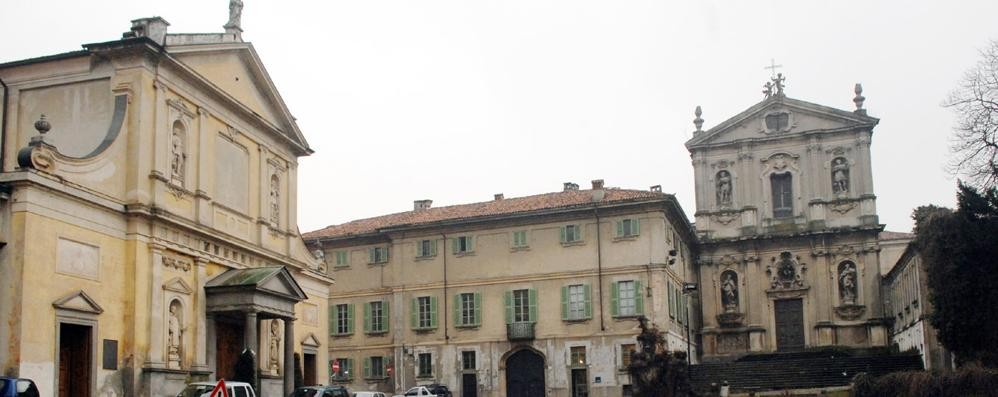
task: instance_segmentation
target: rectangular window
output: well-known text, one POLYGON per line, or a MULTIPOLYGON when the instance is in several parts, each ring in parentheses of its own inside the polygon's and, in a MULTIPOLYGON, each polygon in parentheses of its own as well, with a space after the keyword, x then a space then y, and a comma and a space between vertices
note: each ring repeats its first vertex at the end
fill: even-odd
POLYGON ((474 293, 461 293, 459 297, 458 307, 459 313, 458 317, 459 325, 464 326, 473 326, 479 324, 480 308, 480 304, 478 300, 478 294, 474 293))
POLYGON ((621 347, 621 357, 620 361, 622 370, 628 368, 631 362, 631 355, 636 349, 636 344, 622 344, 621 347))
POLYGON ((569 287, 569 316, 576 319, 580 318, 584 318, 585 312, 584 285, 573 285, 569 287))
POLYGON ((561 226, 561 235, 560 241, 564 244, 569 243, 573 243, 582 241, 581 230, 580 225, 575 224, 571 225, 561 226))
POLYGON ((372 356, 365 359, 364 377, 368 379, 381 379, 385 378, 386 371, 385 371, 388 360, 384 357, 378 356, 372 356))
POLYGON ((640 221, 637 219, 629 219, 631 218, 618 221, 616 225, 616 237, 620 238, 636 236, 640 234, 640 221))
POLYGON ((633 280, 628 280, 624 281, 619 281, 611 284, 612 289, 611 293, 612 315, 616 317, 634 316, 643 314, 643 290, 639 281, 633 280))
POLYGON ((348 251, 335 251, 334 256, 335 254, 335 266, 340 267, 349 266, 349 262, 348 251))
POLYGON ((388 246, 382 246, 380 247, 373 247, 369 249, 369 259, 370 263, 383 263, 388 262, 389 255, 388 254, 388 246))
POLYGON ((476 360, 476 351, 462 351, 462 369, 467 370, 473 370, 477 369, 476 360))
POLYGON ((452 239, 452 254, 464 254, 469 253, 474 251, 473 240, 472 236, 462 236, 452 239))
POLYGON ((528 290, 515 290, 513 293, 513 300, 514 322, 532 322, 529 311, 530 304, 528 290))
POLYGON ((586 361, 586 346, 574 346, 570 348, 570 366, 585 366, 587 362, 586 361))
POLYGON ((773 207, 773 217, 778 218, 789 217, 793 216, 793 204, 792 181, 792 175, 789 173, 772 174, 770 178, 771 180, 773 207))
POLYGON ((419 353, 418 355, 417 376, 422 378, 431 377, 433 376, 432 365, 432 358, 431 353, 419 353))
POLYGON ((431 324, 431 309, 430 305, 431 301, 430 297, 418 297, 418 302, 419 328, 430 328, 431 324))
POLYGON ((333 370, 333 362, 330 363, 331 380, 335 382, 336 381, 346 381, 352 379, 353 377, 352 360, 348 358, 339 358, 332 360, 338 364, 339 368, 338 372, 333 370))
POLYGON ((618 296, 619 314, 622 316, 629 316, 635 314, 635 286, 633 281, 623 281, 618 283, 618 296))
POLYGON ((335 326, 334 335, 347 335, 352 334, 353 318, 353 305, 347 304, 338 304, 334 306, 335 326))
POLYGON ((524 231, 517 231, 513 232, 513 245, 512 243, 513 248, 523 248, 528 247, 527 238, 527 231, 523 230, 524 231))
POLYGON ((417 257, 422 258, 431 257, 436 256, 437 252, 435 240, 421 240, 417 247, 417 257))
POLYGON ((389 307, 388 302, 380 301, 366 303, 364 316, 364 328, 366 333, 383 333, 388 331, 389 307))
POLYGON ((675 318, 675 314, 677 306, 675 302, 675 292, 671 281, 669 280, 667 288, 668 294, 669 314, 670 318, 675 318))

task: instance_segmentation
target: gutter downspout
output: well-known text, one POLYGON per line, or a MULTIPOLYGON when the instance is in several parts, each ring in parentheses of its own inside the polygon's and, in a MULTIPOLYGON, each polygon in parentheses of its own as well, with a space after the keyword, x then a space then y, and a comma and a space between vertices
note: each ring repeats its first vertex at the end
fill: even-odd
POLYGON ((2 79, 0 79, 0 86, 2 86, 3 95, 2 108, 2 120, 0 120, 0 173, 4 172, 5 149, 5 146, 8 116, 8 87, 2 79))
POLYGON ((601 247, 600 218, 598 212, 598 206, 594 204, 594 215, 596 219, 597 254, 598 274, 598 296, 600 312, 600 327, 602 332, 606 331, 605 326, 603 300, 603 281, 602 268, 601 247))
POLYGON ((448 287, 447 274, 447 259, 446 249, 447 237, 445 233, 442 232, 444 253, 443 254, 443 313, 444 323, 445 345, 449 343, 449 332, 448 328, 449 324, 448 319, 448 298, 447 291, 448 287))

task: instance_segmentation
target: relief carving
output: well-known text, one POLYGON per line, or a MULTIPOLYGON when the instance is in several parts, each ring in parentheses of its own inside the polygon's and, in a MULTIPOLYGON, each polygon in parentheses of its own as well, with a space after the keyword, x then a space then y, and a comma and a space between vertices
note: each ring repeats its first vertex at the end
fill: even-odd
POLYGON ((173 268, 185 272, 190 270, 192 266, 190 261, 183 259, 174 257, 166 256, 162 256, 162 262, 165 267, 173 268))
POLYGON ((279 226, 280 214, 280 180, 277 174, 272 174, 270 182, 270 201, 269 205, 270 211, 270 223, 275 227, 279 226))
POLYGON ((768 266, 766 271, 770 278, 770 286, 772 290, 784 290, 805 288, 804 275, 807 266, 799 263, 799 258, 795 258, 788 252, 781 252, 779 260, 772 258, 772 264, 768 266))

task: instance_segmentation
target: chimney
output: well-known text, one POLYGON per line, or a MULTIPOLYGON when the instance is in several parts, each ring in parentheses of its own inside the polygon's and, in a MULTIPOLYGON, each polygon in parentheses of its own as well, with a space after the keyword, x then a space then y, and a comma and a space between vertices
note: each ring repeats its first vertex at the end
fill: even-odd
POLYGON ((591 180, 593 190, 600 190, 604 188, 604 181, 601 179, 591 180))
POLYGON ((650 191, 655 192, 661 192, 662 190, 662 186, 660 185, 654 185, 650 187, 650 191))
POLYGON ((129 32, 123 33, 123 38, 140 37, 147 37, 161 46, 165 45, 167 33, 167 28, 169 24, 166 20, 160 17, 156 16, 157 17, 143 18, 132 20, 132 26, 129 32))
POLYGON ((423 200, 415 200, 414 203, 414 211, 419 211, 426 210, 430 209, 432 204, 432 200, 425 199, 423 200))
POLYGON ((579 185, 575 183, 571 182, 567 182, 563 183, 563 191, 568 191, 579 190, 579 185))
POLYGON ((494 199, 495 201, 499 201, 504 199, 504 194, 502 193, 498 193, 494 195, 494 199))

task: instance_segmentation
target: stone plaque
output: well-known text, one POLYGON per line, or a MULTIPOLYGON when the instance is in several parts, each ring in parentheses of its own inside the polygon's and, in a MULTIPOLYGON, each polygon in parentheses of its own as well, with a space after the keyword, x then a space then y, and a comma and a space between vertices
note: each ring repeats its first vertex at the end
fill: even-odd
POLYGON ((57 245, 56 271, 60 273, 79 276, 98 280, 99 274, 100 256, 99 247, 62 238, 58 238, 57 245))
POLYGON ((104 339, 103 342, 102 368, 106 370, 118 370, 117 361, 118 340, 114 340, 104 339))
POLYGON ((307 325, 318 326, 318 308, 315 304, 303 303, 303 322, 307 325))

